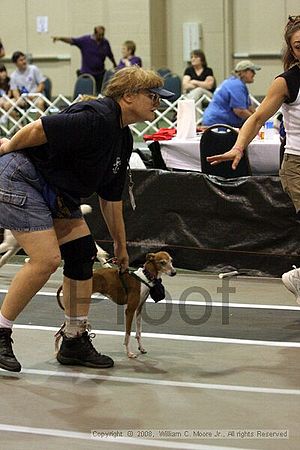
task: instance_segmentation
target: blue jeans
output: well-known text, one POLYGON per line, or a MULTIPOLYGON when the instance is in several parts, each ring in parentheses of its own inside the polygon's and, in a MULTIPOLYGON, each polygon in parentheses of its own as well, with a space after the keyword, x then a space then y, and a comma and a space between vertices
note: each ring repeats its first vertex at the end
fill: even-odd
POLYGON ((80 208, 73 210, 64 216, 64 212, 54 209, 50 204, 48 198, 45 198, 45 192, 49 190, 49 186, 38 172, 28 157, 20 151, 16 151, 0 157, 0 227, 7 229, 19 231, 36 231, 49 229, 53 227, 53 218, 77 218, 82 217, 80 208))

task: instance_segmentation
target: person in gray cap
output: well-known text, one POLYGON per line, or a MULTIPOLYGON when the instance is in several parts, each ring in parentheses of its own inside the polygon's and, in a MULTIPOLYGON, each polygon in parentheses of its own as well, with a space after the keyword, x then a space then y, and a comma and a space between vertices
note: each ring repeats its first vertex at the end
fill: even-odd
POLYGON ((222 123, 230 125, 234 127, 240 128, 248 117, 249 117, 254 113, 255 109, 252 105, 246 84, 253 83, 256 72, 261 68, 249 60, 243 60, 236 64, 233 74, 228 79, 224 80, 218 88, 217 88, 209 105, 206 109, 203 116, 202 125, 209 126, 218 123, 222 123))

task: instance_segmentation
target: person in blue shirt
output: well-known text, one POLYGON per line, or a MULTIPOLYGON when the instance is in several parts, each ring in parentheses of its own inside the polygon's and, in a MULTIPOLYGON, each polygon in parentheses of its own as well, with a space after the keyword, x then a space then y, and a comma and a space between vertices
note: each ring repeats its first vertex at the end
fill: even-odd
POLYGON ((248 89, 246 85, 254 82, 254 78, 257 70, 261 68, 248 60, 241 60, 236 66, 234 70, 234 74, 222 82, 221 84, 216 90, 210 103, 204 112, 202 123, 202 125, 207 126, 219 123, 223 123, 235 127, 240 128, 243 124, 255 111, 255 109, 251 102, 248 89))

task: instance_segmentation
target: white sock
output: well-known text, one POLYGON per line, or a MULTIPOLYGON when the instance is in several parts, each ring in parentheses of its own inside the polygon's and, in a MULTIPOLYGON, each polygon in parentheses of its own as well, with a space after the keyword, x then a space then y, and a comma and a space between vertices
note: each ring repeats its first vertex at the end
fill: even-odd
POLYGON ((86 316, 69 316, 65 314, 65 317, 66 321, 70 322, 81 321, 87 321, 88 317, 86 316))
POLYGON ((87 320, 87 316, 80 316, 72 317, 65 315, 65 322, 66 324, 64 332, 67 337, 76 337, 82 335, 85 331, 89 329, 89 325, 87 320))
POLYGON ((1 312, 0 313, 0 328, 8 328, 12 329, 13 325, 13 321, 11 321, 7 319, 3 316, 1 312))

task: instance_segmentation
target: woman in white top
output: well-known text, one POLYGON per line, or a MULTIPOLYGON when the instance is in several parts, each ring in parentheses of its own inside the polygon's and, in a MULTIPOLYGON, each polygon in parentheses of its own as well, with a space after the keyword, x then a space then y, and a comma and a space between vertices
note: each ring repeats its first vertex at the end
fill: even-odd
MULTIPOLYGON (((269 88, 266 97, 256 111, 245 123, 240 131, 236 142, 232 149, 221 155, 215 155, 206 159, 212 164, 218 164, 227 160, 233 160, 232 167, 236 168, 242 156, 244 150, 256 135, 265 122, 277 112, 281 107, 286 134, 286 142, 283 162, 279 174, 284 191, 289 195, 295 207, 297 214, 300 210, 300 15, 296 16, 290 16, 286 26, 284 36, 286 44, 283 55, 284 72, 276 77, 269 88)), ((297 302, 300 304, 300 269, 294 269, 282 275, 283 283, 289 290, 295 294, 297 302)))

